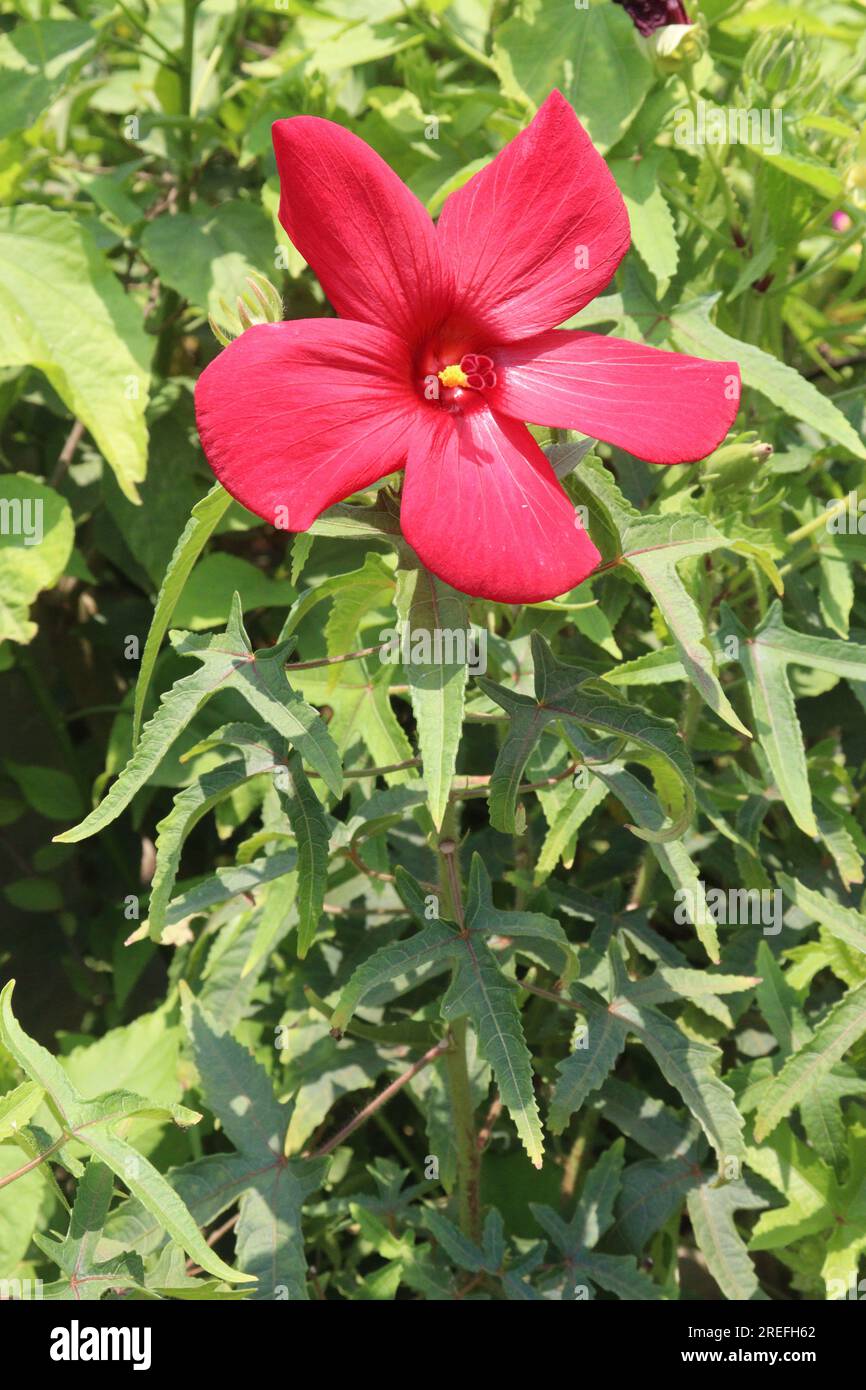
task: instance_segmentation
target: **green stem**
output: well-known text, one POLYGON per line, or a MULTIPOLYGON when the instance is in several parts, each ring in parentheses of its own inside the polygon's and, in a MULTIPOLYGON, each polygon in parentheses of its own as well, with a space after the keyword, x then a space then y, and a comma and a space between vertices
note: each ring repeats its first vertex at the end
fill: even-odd
MULTIPOLYGON (((457 1158, 457 1198, 459 1227, 465 1236, 473 1240, 480 1240, 480 1158, 467 1056, 467 1020, 461 1017, 453 1023, 450 1034, 451 1046, 445 1054, 446 1074, 453 1121, 457 1158)), ((464 919, 458 855, 459 837, 459 819, 456 803, 449 803, 438 839, 437 854, 439 873, 438 878, 442 915, 455 921, 464 930, 464 919)))
POLYGON ((565 1161, 560 1188, 560 1207, 564 1214, 569 1214, 580 1177, 582 1168, 588 1156, 599 1120, 599 1111, 593 1108, 585 1110, 580 1122, 577 1137, 565 1161))
POLYGON ((124 14, 140 33, 147 37, 163 55, 163 61, 169 60, 164 64, 177 70, 177 63, 174 55, 164 42, 155 34, 151 30, 145 22, 138 16, 121 0, 117 0, 117 4, 124 14))
POLYGON ((833 505, 820 512, 806 524, 789 533, 785 538, 788 545, 792 546, 818 531, 828 526, 829 521, 848 507, 852 497, 854 498, 853 506, 856 511, 859 501, 856 491, 836 500, 833 505))
MULTIPOLYGON (((192 75, 194 56, 195 16, 199 0, 183 0, 183 24, 179 71, 182 117, 192 117, 192 75)), ((160 320, 159 341, 154 366, 158 374, 165 376, 169 374, 173 350, 173 325, 184 301, 175 290, 163 290, 160 320)), ((190 192, 193 164, 194 124, 189 118, 181 131, 179 176, 178 183, 178 210, 186 213, 190 206, 190 192)))
MULTIPOLYGON (((722 164, 713 145, 705 143, 703 148, 721 190, 725 204, 729 223, 732 228, 738 227, 740 220, 740 215, 738 207, 727 182, 722 164)), ((684 82, 688 92, 690 102, 697 122, 699 94, 694 84, 694 76, 689 70, 684 76, 684 82)))
MULTIPOLYGON (((180 84, 181 88, 181 114, 186 117, 192 117, 192 81, 194 57, 195 15, 199 0, 183 0, 183 35, 182 39, 180 84)), ((181 173, 178 202, 181 211, 187 211, 189 207, 190 182, 193 163, 193 144, 194 128, 191 121, 183 128, 181 142, 181 173)))
POLYGON ((467 1238, 477 1241, 480 1237, 480 1155, 478 1151, 466 1051, 467 1023, 466 1018, 454 1021, 451 1031, 451 1048, 444 1054, 457 1151, 457 1186, 458 1220, 461 1231, 467 1238))

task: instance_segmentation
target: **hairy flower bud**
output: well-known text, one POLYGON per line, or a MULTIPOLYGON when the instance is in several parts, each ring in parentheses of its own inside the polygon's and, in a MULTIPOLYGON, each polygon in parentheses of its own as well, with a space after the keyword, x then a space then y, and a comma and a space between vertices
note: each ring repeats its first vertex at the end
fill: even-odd
POLYGON ((235 310, 231 309, 224 299, 220 299, 220 322, 210 315, 208 321, 215 338, 225 347, 248 328, 263 323, 274 323, 282 321, 283 315, 282 298, 278 289, 264 276, 255 271, 245 278, 250 290, 237 297, 235 310))
POLYGON ((759 91, 770 96, 772 105, 781 106, 797 97, 800 103, 816 90, 821 81, 819 57, 803 35, 773 28, 758 36, 747 53, 743 69, 743 77, 747 90, 759 91))

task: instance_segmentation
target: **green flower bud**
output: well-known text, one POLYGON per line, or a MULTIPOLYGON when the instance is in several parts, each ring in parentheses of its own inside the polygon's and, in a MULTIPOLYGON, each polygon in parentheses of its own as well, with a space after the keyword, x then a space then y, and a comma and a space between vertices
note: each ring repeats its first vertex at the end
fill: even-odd
POLYGON ((225 347, 248 328, 259 324, 281 322, 283 317, 283 307, 281 293, 267 278, 256 271, 245 278, 249 289, 237 297, 235 310, 231 309, 224 299, 219 300, 220 317, 219 321, 210 315, 208 321, 215 338, 225 347))

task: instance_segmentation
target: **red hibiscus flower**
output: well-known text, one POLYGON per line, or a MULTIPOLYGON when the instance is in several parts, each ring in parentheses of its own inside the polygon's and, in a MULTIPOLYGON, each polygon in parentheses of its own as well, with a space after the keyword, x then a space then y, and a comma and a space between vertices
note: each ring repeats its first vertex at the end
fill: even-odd
POLYGON ((467 594, 517 604, 562 595, 590 575, 601 558, 525 422, 578 430, 656 463, 690 462, 706 456, 726 434, 737 411, 739 374, 736 364, 705 361, 613 338, 553 327, 578 312, 608 284, 630 243, 628 216, 613 178, 564 97, 554 91, 526 130, 445 202, 438 224, 387 165, 358 137, 328 120, 303 116, 275 122, 273 136, 281 184, 280 221, 340 316, 250 327, 205 369, 196 388, 197 422, 205 453, 218 479, 237 500, 266 520, 302 532, 329 506, 405 467, 400 524, 407 542, 432 572, 467 594))

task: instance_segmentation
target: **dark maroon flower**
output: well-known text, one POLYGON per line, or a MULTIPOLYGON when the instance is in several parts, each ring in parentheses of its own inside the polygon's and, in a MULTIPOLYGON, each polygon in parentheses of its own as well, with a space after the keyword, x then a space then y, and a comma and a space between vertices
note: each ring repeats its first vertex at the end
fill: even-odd
POLYGON ((614 0, 614 3, 622 5, 641 34, 648 37, 659 28, 670 25, 688 25, 690 21, 680 0, 614 0))

